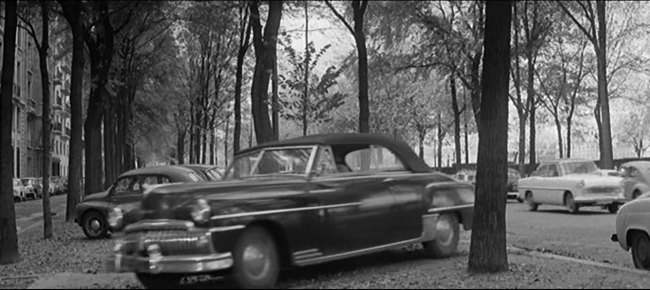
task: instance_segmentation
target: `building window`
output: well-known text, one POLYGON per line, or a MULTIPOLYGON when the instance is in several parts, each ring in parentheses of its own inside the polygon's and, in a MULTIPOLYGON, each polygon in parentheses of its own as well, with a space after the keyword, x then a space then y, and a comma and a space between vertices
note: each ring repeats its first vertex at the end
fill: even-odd
POLYGON ((34 99, 34 96, 32 94, 32 73, 30 72, 28 72, 28 83, 27 90, 28 96, 30 99, 34 99))

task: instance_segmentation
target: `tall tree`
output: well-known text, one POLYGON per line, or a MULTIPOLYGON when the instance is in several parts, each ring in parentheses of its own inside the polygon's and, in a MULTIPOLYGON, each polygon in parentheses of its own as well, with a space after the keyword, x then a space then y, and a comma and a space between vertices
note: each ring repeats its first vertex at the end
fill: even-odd
POLYGON ((370 121, 368 87, 368 60, 366 44, 366 39, 364 29, 364 16, 368 2, 367 0, 353 0, 352 3, 354 26, 354 28, 346 21, 342 14, 338 12, 330 2, 329 0, 324 1, 332 11, 341 21, 352 34, 354 37, 358 55, 358 83, 359 93, 358 97, 359 101, 359 133, 368 133, 370 129, 370 121))
POLYGON ((42 205, 44 224, 44 238, 48 239, 52 237, 52 222, 49 191, 49 181, 51 166, 51 137, 50 100, 50 87, 48 65, 49 33, 49 1, 39 2, 40 6, 41 34, 40 42, 34 25, 37 19, 35 11, 36 3, 32 3, 26 2, 23 13, 20 17, 22 21, 26 26, 26 30, 34 42, 39 56, 39 62, 42 97, 42 143, 43 157, 41 166, 42 182, 42 205))
POLYGON ((5 10, 3 44, 4 42, 0 98, 0 165, 3 169, 0 173, 0 264, 9 264, 18 262, 20 258, 19 254, 18 241, 16 226, 16 214, 13 199, 12 181, 13 175, 13 153, 11 141, 12 135, 11 131, 13 115, 13 106, 12 102, 13 94, 14 65, 15 61, 17 18, 17 1, 7 0, 4 4, 5 10))
POLYGON ((243 72, 243 65, 246 54, 248 50, 251 31, 251 27, 248 15, 247 3, 241 0, 239 11, 239 46, 237 56, 236 79, 234 101, 234 121, 233 144, 233 155, 240 151, 241 127, 241 95, 243 72))
POLYGON ((276 56, 276 49, 278 32, 282 15, 283 1, 270 1, 267 21, 262 35, 262 28, 258 6, 260 2, 254 1, 250 6, 250 20, 252 27, 256 61, 251 92, 252 112, 256 138, 259 145, 270 141, 277 140, 278 136, 275 136, 269 116, 269 110, 268 89, 270 76, 272 71, 276 56))
POLYGON ((596 1, 596 11, 594 12, 592 1, 576 1, 577 6, 568 7, 565 3, 558 2, 561 8, 587 37, 592 44, 596 55, 597 65, 598 95, 598 99, 595 111, 595 116, 599 131, 600 163, 600 167, 606 169, 613 169, 613 155, 611 131, 607 74, 607 55, 606 51, 607 45, 607 30, 605 0, 596 1), (575 16, 579 14, 582 19, 586 19, 588 25, 584 25, 583 22, 575 16), (579 13, 574 11, 579 9, 579 13), (575 10, 569 9, 574 7, 575 10))
POLYGON ((506 191, 507 171, 508 94, 509 80, 510 56, 511 1, 487 1, 486 6, 486 19, 482 81, 481 110, 479 126, 479 144, 475 210, 473 221, 468 269, 471 272, 486 272, 507 271, 508 263, 506 247, 506 230, 505 215, 506 197, 502 193, 506 191))
POLYGON ((71 112, 71 127, 69 155, 68 189, 66 208, 66 222, 72 222, 76 216, 76 205, 81 202, 82 192, 82 165, 83 143, 82 139, 83 121, 83 115, 82 111, 83 107, 82 99, 84 60, 84 28, 81 11, 83 3, 76 1, 59 1, 63 10, 63 14, 72 29, 73 44, 71 66, 70 100, 71 112))

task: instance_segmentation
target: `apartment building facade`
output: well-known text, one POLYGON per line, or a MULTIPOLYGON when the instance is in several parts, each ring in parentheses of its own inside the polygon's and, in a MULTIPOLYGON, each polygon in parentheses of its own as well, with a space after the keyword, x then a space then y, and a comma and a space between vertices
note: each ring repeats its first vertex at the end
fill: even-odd
MULTIPOLYGON (((14 166, 12 170, 14 177, 34 177, 41 176, 43 168, 42 125, 42 91, 38 53, 35 43, 30 35, 19 25, 16 35, 15 67, 12 100, 13 107, 12 132, 12 142, 14 166)), ((52 135, 51 142, 52 161, 50 172, 51 176, 67 176, 70 132, 69 75, 66 69, 70 64, 65 57, 54 58, 61 49, 58 43, 52 43, 48 60, 48 69, 50 73, 50 89, 52 135)), ((4 32, 4 21, 0 21, 0 52, 4 47, 2 36, 4 32)), ((4 20, 4 9, 0 9, 0 15, 4 20)), ((2 66, 2 53, 0 53, 0 67, 2 66)))

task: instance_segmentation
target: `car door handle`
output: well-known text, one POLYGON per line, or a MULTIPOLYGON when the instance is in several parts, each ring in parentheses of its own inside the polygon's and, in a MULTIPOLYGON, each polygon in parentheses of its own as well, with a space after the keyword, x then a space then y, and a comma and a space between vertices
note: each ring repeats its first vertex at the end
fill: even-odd
POLYGON ((382 181, 386 183, 395 181, 395 179, 393 178, 386 178, 382 181))

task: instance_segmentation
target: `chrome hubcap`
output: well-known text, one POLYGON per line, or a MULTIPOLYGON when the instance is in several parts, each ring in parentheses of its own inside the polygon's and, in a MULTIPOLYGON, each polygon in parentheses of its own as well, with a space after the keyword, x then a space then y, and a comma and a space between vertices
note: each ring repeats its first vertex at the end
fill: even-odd
POLYGON ((439 219, 438 220, 436 224, 436 232, 438 236, 437 240, 443 245, 449 245, 451 242, 453 238, 454 234, 451 224, 448 218, 444 217, 439 219))
POLYGON ((246 246, 243 255, 244 267, 247 273, 251 276, 256 278, 264 276, 268 270, 270 265, 270 262, 268 258, 268 251, 262 241, 255 241, 250 244, 246 246))
POLYGON ((100 221, 97 219, 93 219, 88 222, 88 227, 87 227, 92 234, 96 234, 100 232, 102 226, 100 221))

